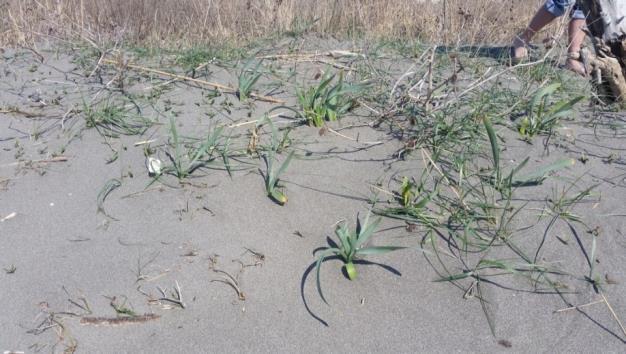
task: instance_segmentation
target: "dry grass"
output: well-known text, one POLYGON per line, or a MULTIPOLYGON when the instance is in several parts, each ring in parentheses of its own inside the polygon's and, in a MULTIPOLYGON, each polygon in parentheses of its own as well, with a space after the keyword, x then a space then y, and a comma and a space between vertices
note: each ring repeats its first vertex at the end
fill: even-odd
POLYGON ((290 32, 312 31, 340 36, 357 36, 397 38, 417 38, 427 41, 449 44, 505 43, 525 25, 542 0, 309 0, 5 0, 0 2, 0 13, 6 14, 0 19, 0 45, 24 44, 48 36, 68 39, 82 37, 99 42, 117 40, 153 45, 177 43, 182 46, 196 45, 218 39, 246 40, 252 38, 290 32))

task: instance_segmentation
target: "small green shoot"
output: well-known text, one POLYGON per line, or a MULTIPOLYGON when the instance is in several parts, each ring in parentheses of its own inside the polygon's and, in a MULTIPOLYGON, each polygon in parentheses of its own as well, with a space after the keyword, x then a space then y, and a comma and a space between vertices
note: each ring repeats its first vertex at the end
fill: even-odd
POLYGON ((354 280, 357 276, 357 270, 353 262, 361 256, 374 255, 379 255, 407 248, 406 247, 390 246, 365 246, 376 230, 381 220, 380 217, 369 224, 369 219, 371 214, 369 211, 363 223, 357 218, 356 230, 350 230, 346 222, 342 222, 335 228, 335 233, 340 242, 338 246, 325 248, 319 256, 316 263, 317 285, 318 292, 323 301, 327 303, 322 291, 320 281, 320 272, 321 266, 325 259, 332 256, 338 256, 343 260, 345 269, 349 279, 354 280))
POLYGON ((254 86, 261 77, 261 72, 259 72, 259 68, 262 62, 260 60, 253 68, 253 61, 251 60, 245 64, 240 73, 238 77, 238 89, 236 93, 239 100, 242 101, 247 101, 251 94, 254 86))
POLYGON ((136 312, 126 305, 127 301, 127 299, 124 295, 124 301, 120 303, 117 300, 117 296, 112 296, 114 297, 107 297, 110 301, 110 305, 115 311, 118 317, 137 317, 138 315, 136 312))
POLYGON ((378 215, 413 223, 419 223, 427 225, 435 225, 438 219, 430 213, 426 206, 438 194, 436 189, 430 193, 424 193, 424 186, 421 184, 418 185, 414 180, 404 176, 402 183, 398 192, 393 192, 400 205, 399 207, 392 207, 381 209, 374 209, 373 212, 378 215))
POLYGON ((267 122, 271 129, 271 145, 265 155, 263 155, 266 165, 266 169, 265 173, 261 172, 265 180, 265 187, 268 197, 281 206, 285 204, 288 199, 281 187, 279 186, 280 176, 285 172, 294 156, 294 151, 291 151, 287 157, 283 162, 278 169, 274 169, 277 162, 276 155, 281 146, 281 141, 278 136, 278 132, 276 128, 269 117, 266 116, 260 123, 267 122))

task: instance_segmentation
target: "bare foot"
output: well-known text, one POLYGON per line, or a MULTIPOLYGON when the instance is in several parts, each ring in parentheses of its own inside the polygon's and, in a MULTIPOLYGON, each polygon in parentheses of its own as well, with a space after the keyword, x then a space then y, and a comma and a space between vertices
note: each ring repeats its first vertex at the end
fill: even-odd
POLYGON ((518 61, 525 59, 528 55, 528 51, 526 47, 526 43, 519 37, 516 37, 513 43, 512 55, 512 59, 518 61))
POLYGON ((584 64, 581 61, 570 58, 568 58, 566 62, 565 68, 586 78, 587 74, 584 64))

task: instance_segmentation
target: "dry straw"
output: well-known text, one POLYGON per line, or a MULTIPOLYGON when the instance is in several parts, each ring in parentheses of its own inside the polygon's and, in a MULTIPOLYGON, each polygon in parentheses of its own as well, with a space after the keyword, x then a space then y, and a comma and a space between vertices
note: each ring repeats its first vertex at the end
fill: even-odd
POLYGON ((125 40, 147 44, 174 43, 188 45, 209 42, 216 39, 244 40, 281 33, 300 33, 308 31, 343 36, 357 36, 397 38, 415 38, 451 45, 462 43, 468 44, 508 42, 515 32, 523 28, 542 0, 294 0, 8 0, 0 3, 0 12, 7 14, 0 21, 0 45, 17 44, 35 40, 42 36, 67 39, 84 37, 97 41, 125 40))

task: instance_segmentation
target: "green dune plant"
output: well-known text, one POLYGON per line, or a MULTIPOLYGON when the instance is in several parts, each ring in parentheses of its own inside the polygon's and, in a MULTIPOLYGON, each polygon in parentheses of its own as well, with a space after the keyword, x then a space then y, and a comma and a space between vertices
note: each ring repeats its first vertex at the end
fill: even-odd
POLYGON ((249 98, 252 93, 253 88, 260 78, 262 74, 259 70, 262 61, 257 62, 254 66, 254 61, 250 59, 244 66, 238 76, 238 89, 236 93, 240 101, 245 101, 249 98))
POLYGON ((569 99, 560 100, 554 104, 550 104, 553 96, 561 87, 561 83, 555 83, 539 89, 533 96, 528 105, 527 112, 527 116, 521 119, 518 125, 518 131, 525 139, 529 139, 538 134, 551 132, 559 123, 560 119, 568 116, 573 113, 573 107, 585 97, 579 96, 569 99))
POLYGON ((192 143, 186 144, 182 139, 177 129, 175 119, 171 116, 170 121, 171 144, 173 152, 167 151, 166 153, 170 160, 171 164, 163 168, 162 173, 174 175, 180 180, 187 178, 194 172, 199 169, 207 166, 216 160, 221 158, 227 171, 230 172, 228 153, 228 142, 223 142, 222 136, 224 127, 222 126, 214 128, 199 145, 192 143))
POLYGON ((335 74, 326 71, 319 84, 315 86, 311 86, 307 88, 297 88, 297 97, 303 116, 310 125, 317 127, 322 127, 326 121, 336 121, 353 108, 356 104, 354 97, 359 95, 363 91, 364 86, 356 84, 347 84, 344 80, 343 73, 335 74))
POLYGON ((103 136, 116 138, 122 135, 130 136, 142 134, 155 123, 153 121, 136 113, 130 112, 124 105, 111 102, 106 102, 102 104, 94 106, 90 105, 85 102, 83 108, 87 128, 94 128, 103 136))
POLYGON ((327 303, 322 291, 320 279, 320 271, 322 263, 328 258, 332 256, 338 256, 344 263, 344 268, 349 279, 354 280, 357 276, 357 270, 353 262, 363 256, 383 254, 407 248, 396 246, 367 246, 367 242, 371 239, 379 224, 382 219, 378 218, 370 223, 369 221, 371 213, 368 213, 362 224, 357 215, 357 224, 355 230, 351 230, 345 221, 338 224, 335 230, 335 234, 339 240, 339 244, 337 245, 325 248, 318 257, 316 263, 316 282, 318 292, 323 301, 327 303))
POLYGON ((286 158, 278 168, 276 168, 278 161, 277 156, 283 144, 283 139, 279 138, 278 130, 268 116, 266 116, 259 125, 266 123, 270 126, 271 132, 271 140, 270 145, 266 152, 263 156, 266 166, 265 172, 260 171, 264 178, 266 192, 268 197, 281 206, 285 204, 288 199, 284 191, 284 189, 280 184, 280 176, 285 172, 294 156, 295 152, 291 151, 286 158))

